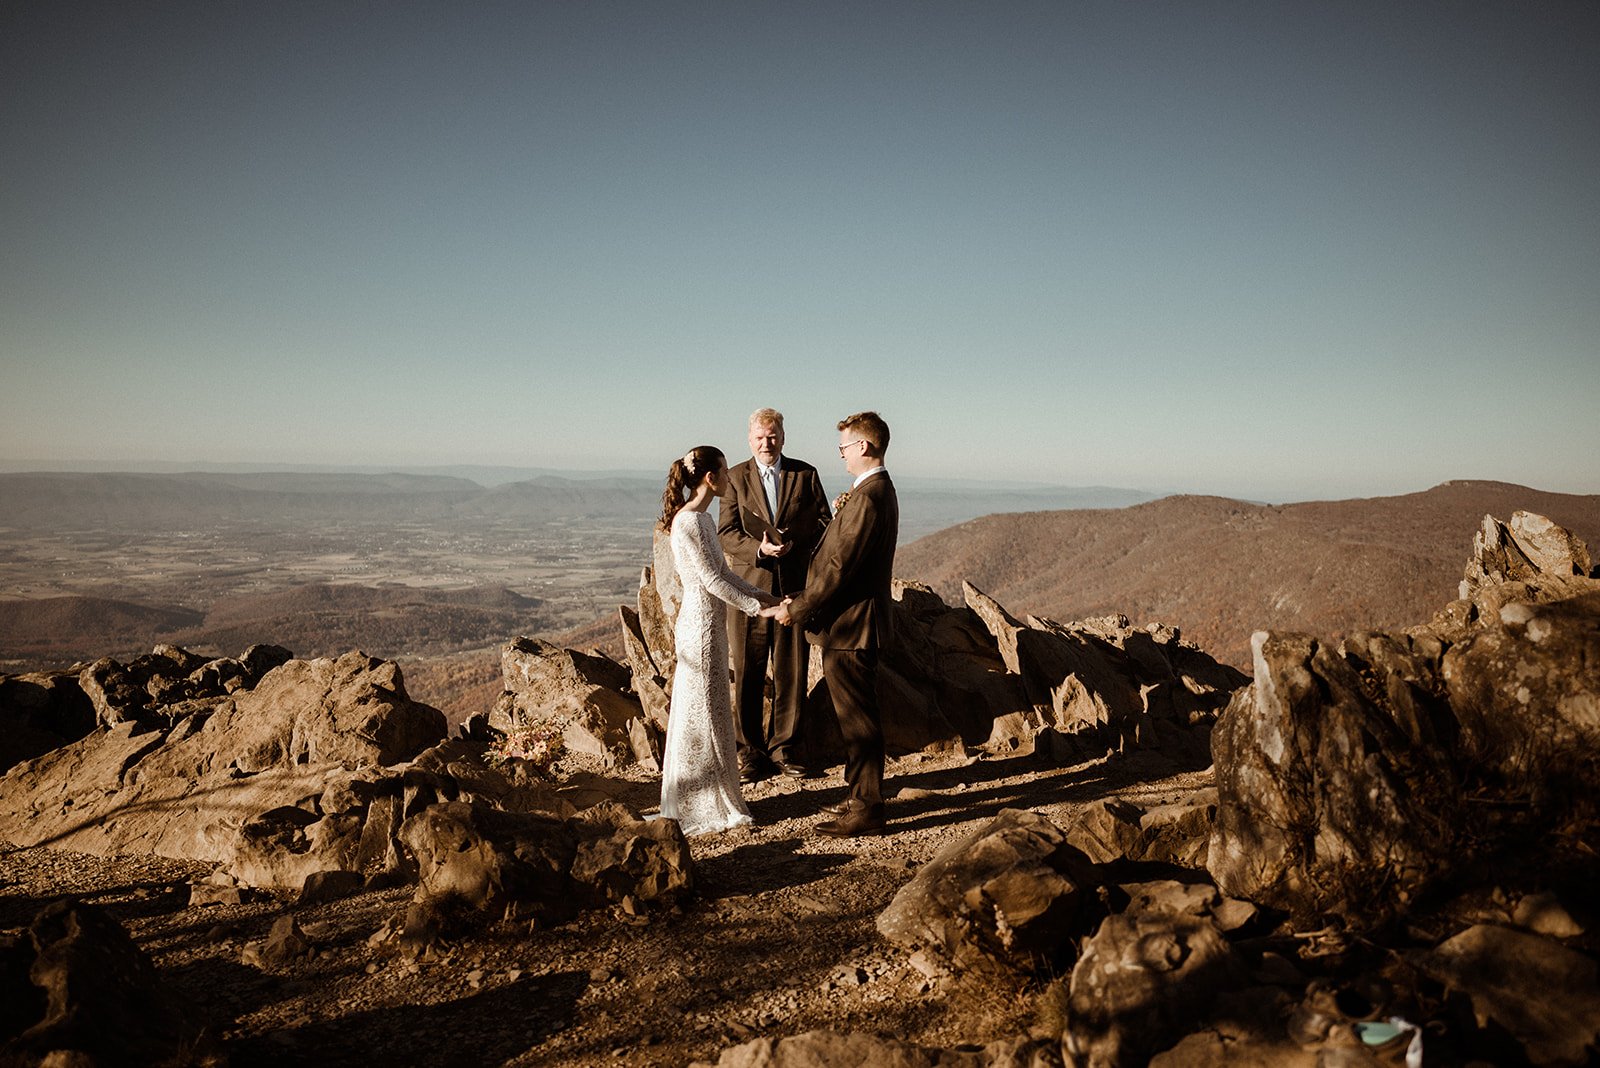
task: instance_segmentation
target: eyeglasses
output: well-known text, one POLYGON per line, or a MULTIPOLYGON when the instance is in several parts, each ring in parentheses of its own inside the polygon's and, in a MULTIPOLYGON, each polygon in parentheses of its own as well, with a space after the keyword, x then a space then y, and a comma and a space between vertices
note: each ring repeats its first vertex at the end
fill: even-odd
POLYGON ((864 444, 865 439, 857 439, 852 441, 841 444, 838 448, 840 457, 844 457, 847 449, 855 445, 864 444))

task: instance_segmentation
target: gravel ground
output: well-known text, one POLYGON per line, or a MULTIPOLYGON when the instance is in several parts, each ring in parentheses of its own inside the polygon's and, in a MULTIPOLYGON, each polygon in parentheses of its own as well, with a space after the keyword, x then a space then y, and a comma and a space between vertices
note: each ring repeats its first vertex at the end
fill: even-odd
MULTIPOLYGON (((288 898, 235 906, 188 907, 188 884, 211 867, 147 857, 115 858, 7 847, 0 854, 0 928, 20 928, 51 899, 70 894, 107 908, 126 925, 169 981, 223 1036, 234 1065, 679 1065, 716 1059, 721 1049, 761 1034, 785 1035, 817 1028, 866 1032, 944 1047, 1026 1033, 1037 987, 1006 979, 931 981, 875 933, 875 919, 901 886, 943 845, 978 828, 1004 807, 1036 809, 1063 823, 1084 804, 1116 795, 1146 806, 1176 799, 1209 782, 1209 772, 1182 771, 1160 755, 1143 753, 1069 768, 1052 767, 1025 757, 1000 760, 918 754, 891 763, 885 789, 891 793, 889 832, 859 839, 831 840, 813 834, 819 806, 840 798, 840 768, 813 781, 773 780, 746 788, 757 826, 692 840, 698 893, 677 909, 640 916, 596 911, 560 927, 492 926, 458 938, 437 958, 408 963, 373 935, 405 910, 412 888, 370 891, 329 904, 297 906, 288 898), (242 962, 243 948, 291 911, 318 951, 308 961, 266 969, 242 962)), ((637 777, 611 784, 622 800, 643 812, 655 808, 658 783, 637 777)))

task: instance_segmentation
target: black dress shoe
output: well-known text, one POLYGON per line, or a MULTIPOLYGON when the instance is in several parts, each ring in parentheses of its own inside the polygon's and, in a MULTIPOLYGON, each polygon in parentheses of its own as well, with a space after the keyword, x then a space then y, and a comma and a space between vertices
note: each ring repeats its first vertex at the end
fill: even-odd
POLYGON ((740 769, 740 780, 745 783, 757 783, 770 778, 778 773, 778 768, 769 761, 762 759, 742 763, 740 769))
POLYGON ((818 834, 828 837, 841 838, 872 834, 884 828, 886 821, 882 804, 868 805, 856 800, 845 801, 845 811, 834 819, 818 824, 816 828, 818 834))
POLYGON ((777 764, 779 771, 786 777, 803 779, 813 777, 814 773, 810 769, 803 765, 789 761, 779 760, 777 764))
POLYGON ((821 806, 818 812, 833 817, 837 817, 842 816, 849 811, 849 800, 821 806))

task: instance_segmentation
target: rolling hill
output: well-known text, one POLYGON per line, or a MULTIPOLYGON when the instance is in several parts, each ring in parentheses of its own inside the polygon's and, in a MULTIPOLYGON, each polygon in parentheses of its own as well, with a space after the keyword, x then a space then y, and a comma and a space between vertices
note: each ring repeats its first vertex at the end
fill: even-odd
POLYGON ((1486 513, 1505 519, 1515 510, 1538 511, 1600 548, 1600 496, 1557 494, 1499 482, 1451 481, 1419 494, 1270 506, 1214 497, 1176 496, 1121 509, 997 514, 969 521, 900 547, 895 567, 899 577, 927 582, 949 601, 959 600, 961 580, 969 580, 1016 612, 1069 620, 1121 612, 1137 622, 1159 621, 1173 625, 1212 654, 1244 668, 1249 666, 1248 637, 1256 629, 1302 630, 1331 637, 1355 631, 1402 627, 1424 621, 1455 596, 1474 533, 1486 513))

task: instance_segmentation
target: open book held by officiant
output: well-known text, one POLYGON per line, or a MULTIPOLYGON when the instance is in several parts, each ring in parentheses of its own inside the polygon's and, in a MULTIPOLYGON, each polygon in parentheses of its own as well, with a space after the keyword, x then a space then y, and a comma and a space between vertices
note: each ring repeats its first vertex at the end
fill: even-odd
POLYGON ((783 528, 775 527, 760 511, 744 505, 741 509, 742 525, 746 533, 755 538, 762 538, 774 544, 782 544, 788 541, 788 532, 783 528))

